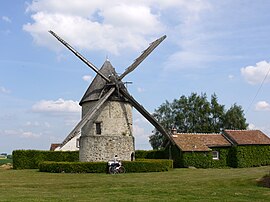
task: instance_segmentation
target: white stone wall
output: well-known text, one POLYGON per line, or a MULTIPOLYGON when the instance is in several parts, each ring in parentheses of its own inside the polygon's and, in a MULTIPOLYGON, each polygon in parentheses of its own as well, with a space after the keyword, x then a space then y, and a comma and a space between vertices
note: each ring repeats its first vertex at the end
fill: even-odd
MULTIPOLYGON (((114 155, 118 155, 119 159, 124 160, 131 160, 131 154, 134 153, 134 139, 132 135, 132 107, 129 103, 125 102, 113 101, 107 101, 98 113, 97 117, 91 123, 90 121, 82 128, 80 142, 80 161, 107 161, 113 159, 114 155), (96 134, 96 123, 101 123, 101 134, 96 134)), ((88 111, 96 102, 89 102, 82 105, 82 116, 84 116, 88 111)))
POLYGON ((80 161, 85 162, 91 162, 106 161, 113 160, 115 155, 117 155, 119 160, 130 161, 131 161, 132 152, 134 155, 134 140, 132 136, 98 136, 86 136, 82 137, 81 135, 80 144, 80 161))
MULTIPOLYGON (((103 107, 98 114, 99 114, 97 118, 96 118, 94 122, 88 123, 82 128, 82 136, 96 135, 96 128, 95 124, 96 122, 101 123, 102 130, 101 135, 128 136, 132 136, 132 106, 128 103, 126 102, 110 101, 105 103, 103 107)), ((87 102, 89 103, 84 103, 82 107, 82 116, 84 116, 93 105, 95 103, 91 102, 87 102)))

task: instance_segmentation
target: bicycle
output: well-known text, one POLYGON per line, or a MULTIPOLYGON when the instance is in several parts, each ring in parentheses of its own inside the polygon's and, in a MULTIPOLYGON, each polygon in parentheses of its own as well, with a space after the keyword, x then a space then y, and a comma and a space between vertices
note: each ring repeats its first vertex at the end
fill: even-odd
POLYGON ((119 161, 108 161, 109 170, 108 168, 109 174, 118 174, 125 173, 125 168, 123 167, 121 162, 119 161))

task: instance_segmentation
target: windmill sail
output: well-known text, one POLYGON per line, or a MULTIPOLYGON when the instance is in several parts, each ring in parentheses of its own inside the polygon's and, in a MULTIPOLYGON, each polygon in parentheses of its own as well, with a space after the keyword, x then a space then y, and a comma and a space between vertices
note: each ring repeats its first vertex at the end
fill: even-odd
POLYGON ((135 60, 125 71, 119 78, 119 80, 121 80, 128 74, 134 70, 148 55, 163 41, 166 37, 166 35, 165 35, 151 43, 150 44, 148 48, 142 52, 142 54, 137 58, 135 60))
POLYGON ((115 90, 115 87, 112 87, 96 104, 92 109, 93 110, 89 110, 86 114, 81 120, 70 133, 61 144, 60 147, 64 146, 67 142, 77 135, 81 129, 87 122, 93 120, 95 116, 98 111, 101 107, 107 100, 112 94, 115 90))
POLYGON ((141 105, 128 93, 126 89, 122 88, 120 88, 120 91, 123 96, 128 99, 131 104, 151 123, 163 136, 169 140, 174 144, 174 142, 170 134, 168 134, 161 124, 141 105))
POLYGON ((99 71, 99 69, 89 61, 77 51, 70 45, 64 40, 51 30, 48 32, 50 33, 56 38, 66 47, 72 52, 79 58, 88 66, 94 71, 98 74, 104 79, 108 82, 110 82, 110 79, 109 79, 99 71))

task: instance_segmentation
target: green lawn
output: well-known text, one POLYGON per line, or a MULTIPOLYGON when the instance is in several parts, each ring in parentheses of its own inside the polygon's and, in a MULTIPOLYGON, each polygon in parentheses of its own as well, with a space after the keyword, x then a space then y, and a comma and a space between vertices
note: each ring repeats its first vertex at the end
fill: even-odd
POLYGON ((98 174, 64 174, 42 173, 35 170, 0 170, 0 201, 96 201, 159 201, 234 201, 269 201, 270 197, 270 189, 257 186, 255 180, 270 172, 270 167, 259 167, 257 168, 227 169, 175 169, 169 172, 153 173, 128 173, 120 175, 98 174))
POLYGON ((0 159, 0 165, 2 165, 8 163, 12 163, 12 159, 0 159))

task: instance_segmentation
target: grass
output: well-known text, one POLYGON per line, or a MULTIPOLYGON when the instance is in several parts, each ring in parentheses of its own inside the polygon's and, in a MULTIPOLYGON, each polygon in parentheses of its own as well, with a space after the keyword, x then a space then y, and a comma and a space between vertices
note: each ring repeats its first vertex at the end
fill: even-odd
POLYGON ((258 186, 255 180, 270 172, 270 166, 267 167, 248 168, 236 169, 175 169, 169 172, 151 173, 128 173, 120 175, 98 174, 68 174, 42 173, 35 170, 0 170, 0 192, 1 194, 0 201, 97 201, 191 201, 261 201, 269 201, 270 195, 270 189, 258 186))
POLYGON ((12 159, 0 159, 0 166, 7 163, 12 163, 12 159))

